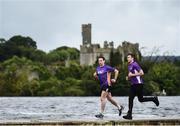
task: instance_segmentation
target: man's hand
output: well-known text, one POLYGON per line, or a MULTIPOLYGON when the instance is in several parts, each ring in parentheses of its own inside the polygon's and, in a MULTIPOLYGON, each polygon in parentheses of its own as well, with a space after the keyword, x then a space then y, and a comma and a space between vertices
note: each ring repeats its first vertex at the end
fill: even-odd
POLYGON ((96 78, 94 79, 98 81, 99 80, 97 75, 93 77, 96 78))
POLYGON ((111 83, 116 83, 116 79, 111 79, 111 83))
POLYGON ((127 82, 129 79, 129 77, 127 75, 126 78, 127 82))
POLYGON ((107 87, 106 92, 111 92, 112 86, 109 86, 108 84, 108 89, 107 87))
POLYGON ((95 80, 99 80, 96 72, 93 74, 93 75, 95 79, 95 80))

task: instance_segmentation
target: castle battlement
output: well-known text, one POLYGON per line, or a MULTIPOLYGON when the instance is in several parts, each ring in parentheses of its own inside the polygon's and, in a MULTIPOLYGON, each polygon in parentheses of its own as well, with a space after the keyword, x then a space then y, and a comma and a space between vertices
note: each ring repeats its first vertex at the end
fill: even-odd
POLYGON ((121 56, 122 62, 124 62, 124 60, 127 54, 130 52, 134 53, 137 57, 138 58, 140 56, 139 45, 140 44, 136 43, 134 44, 126 41, 122 42, 122 46, 120 45, 116 48, 114 48, 114 43, 113 41, 109 42, 108 41, 104 41, 104 47, 102 48, 101 49, 100 44, 92 44, 91 41, 91 24, 83 24, 82 27, 82 36, 83 40, 82 44, 84 45, 80 45, 80 64, 83 65, 93 65, 96 61, 98 56, 102 55, 107 59, 105 60, 110 60, 110 54, 113 50, 113 53, 118 52, 121 56))

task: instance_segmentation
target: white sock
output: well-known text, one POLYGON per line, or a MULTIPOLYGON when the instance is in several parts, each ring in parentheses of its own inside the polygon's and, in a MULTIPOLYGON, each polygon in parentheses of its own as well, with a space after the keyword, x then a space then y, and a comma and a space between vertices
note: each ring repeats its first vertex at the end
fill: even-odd
POLYGON ((103 112, 101 112, 99 113, 103 115, 103 112))
POLYGON ((119 104, 118 106, 118 110, 122 109, 121 108, 119 104))

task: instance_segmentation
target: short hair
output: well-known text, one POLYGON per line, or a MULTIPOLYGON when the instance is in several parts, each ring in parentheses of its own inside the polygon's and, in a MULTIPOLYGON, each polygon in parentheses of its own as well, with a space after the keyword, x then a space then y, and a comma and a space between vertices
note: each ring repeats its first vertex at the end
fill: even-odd
POLYGON ((133 58, 135 58, 135 55, 132 53, 128 53, 127 56, 129 56, 129 55, 133 58))
POLYGON ((98 59, 101 58, 104 60, 105 60, 105 57, 101 56, 99 56, 98 59))

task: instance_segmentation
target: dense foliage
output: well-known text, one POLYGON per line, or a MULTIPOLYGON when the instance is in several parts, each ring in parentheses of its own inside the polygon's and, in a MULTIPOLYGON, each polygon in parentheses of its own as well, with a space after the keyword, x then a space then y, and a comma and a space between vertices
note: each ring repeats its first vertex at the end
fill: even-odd
MULTIPOLYGON (((93 66, 80 66, 79 63, 80 51, 74 48, 64 47, 60 47, 47 53, 46 53, 41 50, 37 49, 36 42, 29 37, 18 36, 14 36, 8 40, 0 39, 0 96, 98 96, 100 92, 99 82, 94 79, 92 75, 95 71, 96 64, 93 66)), ((145 83, 145 95, 151 95, 160 92, 164 89, 167 93, 167 95, 180 95, 180 63, 177 59, 173 62, 163 61, 164 62, 148 61, 147 60, 139 62, 141 65, 145 73, 144 79, 145 83)), ((120 54, 116 53, 114 54, 112 50, 111 55, 111 59, 109 64, 119 69, 120 73, 117 83, 113 85, 113 90, 112 88, 113 95, 121 96, 128 95, 129 88, 130 84, 125 78, 127 74, 127 63, 122 63, 120 54)))

